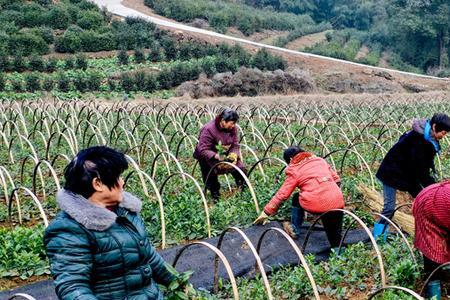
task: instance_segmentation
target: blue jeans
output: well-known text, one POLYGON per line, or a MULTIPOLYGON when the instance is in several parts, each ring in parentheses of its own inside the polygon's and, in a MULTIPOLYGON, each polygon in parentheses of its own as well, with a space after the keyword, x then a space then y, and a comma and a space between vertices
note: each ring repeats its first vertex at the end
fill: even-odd
MULTIPOLYGON (((390 186, 383 183, 383 188, 384 206, 382 211, 381 214, 390 219, 392 219, 394 211, 396 207, 396 194, 397 190, 394 188, 390 186)), ((379 223, 384 224, 388 222, 384 219, 380 218, 379 223)))

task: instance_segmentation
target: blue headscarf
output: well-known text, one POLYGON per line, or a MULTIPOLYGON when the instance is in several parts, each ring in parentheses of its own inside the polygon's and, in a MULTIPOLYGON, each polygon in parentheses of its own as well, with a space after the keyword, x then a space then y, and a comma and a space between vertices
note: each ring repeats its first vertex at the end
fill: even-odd
POLYGON ((430 120, 427 120, 425 125, 424 132, 424 136, 426 141, 430 142, 434 146, 435 150, 439 155, 440 152, 440 146, 436 139, 431 136, 431 132, 432 128, 431 127, 430 120))

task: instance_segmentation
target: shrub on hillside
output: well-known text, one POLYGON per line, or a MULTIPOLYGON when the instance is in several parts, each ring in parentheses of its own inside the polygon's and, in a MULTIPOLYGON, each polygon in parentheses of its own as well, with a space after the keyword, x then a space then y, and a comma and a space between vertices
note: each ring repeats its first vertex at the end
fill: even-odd
POLYGON ((70 80, 67 76, 67 75, 62 72, 58 74, 57 85, 59 90, 63 92, 67 92, 69 91, 71 87, 70 80))
POLYGON ((11 79, 10 81, 12 88, 15 92, 24 92, 24 88, 23 84, 22 79, 18 78, 13 78, 15 79, 11 79))
POLYGON ((5 54, 0 54, 0 72, 2 72, 9 71, 11 68, 11 63, 9 57, 5 54))
POLYGON ((159 62, 163 60, 164 58, 163 52, 161 46, 160 48, 159 44, 155 43, 151 48, 149 53, 147 59, 152 62, 159 62))
POLYGON ((164 55, 168 60, 172 60, 176 58, 177 56, 177 46, 175 42, 171 37, 167 36, 165 36, 160 42, 162 47, 164 50, 164 55))
POLYGON ((145 55, 142 49, 136 49, 134 52, 134 62, 140 64, 140 63, 144 63, 145 61, 145 55))
POLYGON ((48 72, 52 72, 56 71, 57 67, 57 64, 58 60, 56 58, 52 57, 51 57, 47 59, 46 64, 46 71, 48 72))
POLYGON ((109 77, 107 81, 108 87, 110 91, 115 91, 117 88, 117 83, 115 79, 111 77, 109 77))
POLYGON ((49 47, 47 43, 41 36, 35 35, 31 32, 20 32, 16 34, 10 35, 9 40, 9 48, 11 52, 15 53, 20 52, 24 54, 31 54, 35 53, 40 55, 45 54, 49 52, 49 47))
POLYGON ((160 71, 157 76, 157 80, 161 89, 168 89, 172 87, 174 78, 173 74, 170 69, 167 68, 160 71))
POLYGON ((135 86, 133 78, 127 73, 122 73, 120 79, 120 84, 122 88, 124 91, 129 92, 135 90, 135 86))
POLYGON ((278 69, 283 70, 286 68, 286 64, 284 60, 279 56, 274 55, 270 54, 267 50, 263 48, 256 53, 251 60, 251 66, 256 68, 260 70, 268 70, 273 71, 278 69))
POLYGON ((75 88, 77 90, 81 92, 85 92, 88 88, 88 79, 85 74, 84 72, 79 72, 75 74, 72 81, 75 88))
POLYGON ((12 67, 14 71, 18 72, 22 72, 26 70, 27 69, 27 65, 23 57, 19 52, 18 54, 14 56, 12 63, 12 67))
POLYGON ((77 69, 86 70, 88 67, 88 61, 86 55, 82 54, 78 54, 76 57, 75 65, 77 69))
POLYGON ((126 51, 124 50, 119 50, 117 54, 117 60, 119 65, 127 65, 129 61, 129 57, 126 51))
POLYGON ((81 11, 79 14, 77 21, 77 25, 82 28, 86 30, 93 30, 101 26, 104 21, 102 14, 98 12, 94 11, 81 11))
POLYGON ((75 64, 75 60, 73 56, 71 55, 70 55, 66 57, 64 61, 64 69, 69 70, 74 68, 75 64))
POLYGON ((23 20, 21 24, 23 27, 27 27, 30 28, 39 26, 43 24, 45 24, 46 20, 45 15, 45 8, 40 5, 37 3, 30 2, 32 3, 26 3, 28 4, 22 6, 20 10, 23 14, 23 20))
POLYGON ((31 71, 36 71, 41 72, 45 71, 45 65, 44 61, 42 57, 37 55, 34 55, 29 58, 28 66, 31 71))
POLYGON ((42 86, 43 90, 47 91, 47 92, 51 91, 54 87, 54 81, 50 76, 46 76, 43 81, 42 86))
POLYGON ((55 50, 56 52, 65 53, 74 53, 80 51, 82 48, 82 43, 80 38, 80 34, 74 31, 72 31, 66 30, 66 31, 63 36, 59 37, 55 39, 55 50))
POLYGON ((136 88, 136 90, 140 91, 144 91, 146 88, 146 83, 147 77, 145 72, 143 71, 139 71, 134 73, 134 81, 136 88))
POLYGON ((102 77, 100 73, 96 71, 92 71, 88 73, 88 87, 90 91, 96 91, 100 90, 101 85, 102 77))
POLYGON ((25 79, 26 90, 30 92, 34 92, 41 89, 40 76, 36 73, 32 72, 34 73, 30 73, 26 74, 25 79))
POLYGON ((0 73, 0 92, 5 90, 6 88, 6 81, 5 77, 3 73, 0 73))
POLYGON ((115 21, 112 22, 112 30, 115 36, 117 45, 121 49, 125 49, 129 50, 137 48, 149 48, 154 42, 155 38, 154 34, 155 26, 151 23, 139 18, 126 18, 125 22, 121 22, 115 21))
POLYGON ((117 44, 114 36, 111 32, 99 33, 95 31, 91 30, 87 30, 80 33, 79 35, 81 43, 81 47, 83 51, 90 52, 106 51, 113 50, 117 48, 117 44))
POLYGON ((150 92, 152 92, 158 89, 159 86, 158 85, 157 76, 154 74, 147 74, 146 78, 145 91, 150 92))
POLYGON ((211 57, 206 57, 208 58, 203 59, 200 66, 203 73, 204 73, 209 77, 213 76, 216 72, 217 74, 216 63, 215 58, 211 57))
POLYGON ((71 24, 72 20, 72 18, 69 12, 65 6, 61 5, 54 5, 47 14, 46 19, 46 24, 50 26, 54 29, 67 29, 70 24, 71 24))

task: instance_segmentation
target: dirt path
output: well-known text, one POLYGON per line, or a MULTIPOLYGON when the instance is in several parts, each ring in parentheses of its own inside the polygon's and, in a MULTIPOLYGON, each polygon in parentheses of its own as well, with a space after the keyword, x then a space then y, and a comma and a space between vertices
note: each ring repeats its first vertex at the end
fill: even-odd
POLYGON ((328 30, 321 32, 307 35, 294 40, 290 42, 286 45, 286 48, 293 50, 301 50, 306 48, 307 47, 311 47, 326 40, 326 34, 330 32, 332 32, 332 30, 328 30))

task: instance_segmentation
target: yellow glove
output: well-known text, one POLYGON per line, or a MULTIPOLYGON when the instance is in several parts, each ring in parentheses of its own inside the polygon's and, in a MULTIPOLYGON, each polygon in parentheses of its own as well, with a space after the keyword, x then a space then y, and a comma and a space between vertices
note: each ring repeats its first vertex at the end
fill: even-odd
POLYGON ((232 152, 233 153, 228 154, 227 159, 229 161, 233 164, 236 164, 238 159, 238 155, 237 154, 232 152))
POLYGON ((269 222, 268 218, 269 216, 263 211, 255 220, 253 223, 253 224, 260 225, 262 224, 263 225, 267 224, 269 222))

